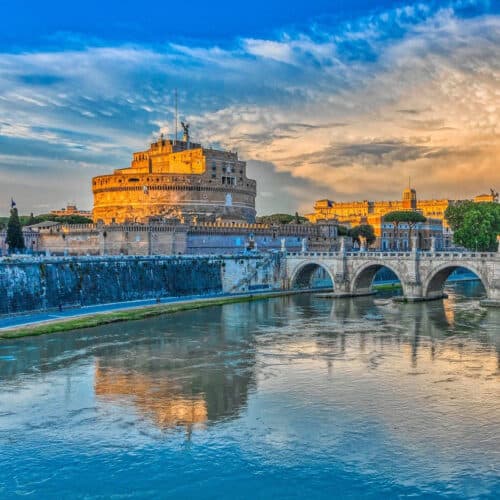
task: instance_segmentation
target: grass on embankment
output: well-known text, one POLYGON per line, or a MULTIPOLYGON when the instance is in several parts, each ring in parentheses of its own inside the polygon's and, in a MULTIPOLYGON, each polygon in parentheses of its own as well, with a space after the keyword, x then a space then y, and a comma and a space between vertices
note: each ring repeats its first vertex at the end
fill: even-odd
POLYGON ((383 283, 385 284, 380 284, 372 285, 372 289, 374 290, 381 291, 388 291, 392 290, 401 289, 401 284, 399 283, 383 283))
POLYGON ((72 318, 57 320, 52 320, 39 324, 35 324, 31 326, 15 327, 11 329, 0 331, 0 339, 9 339, 30 336, 35 336, 72 330, 99 326, 112 323, 126 321, 145 319, 150 317, 213 306, 258 300, 272 297, 278 294, 267 293, 269 294, 253 295, 196 300, 180 303, 161 304, 125 310, 98 313, 72 318))

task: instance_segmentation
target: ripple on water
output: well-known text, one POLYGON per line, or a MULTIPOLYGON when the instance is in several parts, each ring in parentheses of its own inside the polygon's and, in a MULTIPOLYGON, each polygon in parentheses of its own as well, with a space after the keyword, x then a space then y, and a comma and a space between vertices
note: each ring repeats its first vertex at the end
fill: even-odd
POLYGON ((165 497, 207 498, 266 497, 330 498, 334 496, 374 498, 417 496, 493 498, 500 487, 500 435, 499 354, 499 314, 480 309, 476 301, 464 300, 451 292, 449 301, 412 305, 374 302, 372 298, 340 301, 319 300, 307 295, 210 308, 154 319, 112 325, 50 337, 39 337, 0 345, 0 489, 1 497, 25 495, 40 498, 165 497))

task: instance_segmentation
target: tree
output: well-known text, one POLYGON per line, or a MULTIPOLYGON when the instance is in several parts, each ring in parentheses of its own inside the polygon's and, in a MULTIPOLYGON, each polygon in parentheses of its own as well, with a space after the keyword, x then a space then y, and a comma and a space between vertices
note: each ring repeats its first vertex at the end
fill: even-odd
POLYGON ((338 236, 348 236, 349 234, 349 228, 346 226, 342 225, 338 225, 338 236))
POLYGON ((368 246, 369 246, 375 242, 376 238, 373 226, 366 224, 362 224, 352 228, 348 231, 348 235, 355 241, 360 245, 360 236, 366 238, 366 242, 368 246))
POLYGON ((89 218, 84 216, 78 215, 68 215, 66 216, 52 217, 51 221, 52 220, 66 224, 84 224, 93 223, 92 219, 89 218))
POLYGON ((279 225, 293 223, 306 223, 309 221, 304 217, 300 216, 296 213, 295 215, 278 213, 278 214, 267 215, 258 217, 257 220, 258 223, 269 224, 277 224, 279 225))
POLYGON ((10 216, 7 227, 6 243, 8 244, 10 253, 17 252, 24 250, 25 246, 23 234, 21 225, 18 214, 17 208, 13 207, 10 212, 10 216))
POLYGON ((50 221, 59 222, 63 224, 87 224, 92 223, 92 219, 84 216, 75 214, 62 216, 56 216, 52 214, 41 214, 34 216, 32 213, 28 216, 24 215, 20 215, 19 218, 21 225, 24 226, 36 224, 42 222, 50 221))
POLYGON ((464 218, 467 212, 471 209, 476 205, 473 201, 467 200, 460 200, 448 206, 445 212, 445 218, 451 228, 454 232, 458 230, 463 223, 464 218))
POLYGON ((500 234, 500 204, 493 202, 479 203, 467 202, 448 207, 446 211, 445 216, 454 232, 454 243, 470 250, 479 251, 495 251, 497 247, 497 235, 500 234))
POLYGON ((409 239, 411 242, 412 231, 416 224, 425 222, 428 219, 419 212, 411 210, 404 210, 402 211, 396 211, 390 212, 384 216, 384 220, 394 224, 395 232, 395 238, 399 238, 399 226, 402 222, 408 224, 409 228, 409 239))

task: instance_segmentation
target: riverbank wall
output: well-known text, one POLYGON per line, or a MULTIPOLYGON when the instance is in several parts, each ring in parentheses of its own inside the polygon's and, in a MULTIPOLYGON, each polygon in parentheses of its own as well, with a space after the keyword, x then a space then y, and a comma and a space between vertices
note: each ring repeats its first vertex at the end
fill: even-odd
POLYGON ((141 256, 10 258, 0 259, 0 315, 8 315, 109 303, 169 297, 196 296, 207 296, 254 291, 279 290, 282 283, 282 260, 279 253, 264 255, 224 256, 141 256))

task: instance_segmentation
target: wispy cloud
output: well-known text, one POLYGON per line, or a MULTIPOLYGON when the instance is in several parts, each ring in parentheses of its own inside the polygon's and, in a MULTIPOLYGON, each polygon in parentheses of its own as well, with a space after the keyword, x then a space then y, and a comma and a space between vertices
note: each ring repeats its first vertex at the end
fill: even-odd
POLYGON ((163 46, 113 45, 93 41, 70 49, 0 54, 0 154, 1 196, 7 201, 14 193, 28 209, 36 198, 38 203, 60 205, 70 198, 85 206, 91 205, 89 176, 128 164, 131 151, 143 148, 157 131, 172 132, 173 87, 180 88, 181 113, 191 121, 194 135, 201 141, 240 150, 240 155, 251 162, 251 171, 261 179, 259 206, 262 211, 283 210, 280 199, 309 211, 316 196, 339 198, 397 197, 409 174, 422 196, 470 196, 500 182, 497 160, 500 149, 500 16, 489 14, 487 1, 451 1, 445 8, 419 3, 356 20, 330 30, 327 20, 315 22, 302 32, 286 31, 272 39, 240 39, 227 46, 205 47, 167 43, 163 46), (29 182, 21 193, 14 164, 34 160, 27 176, 42 170, 36 193, 29 182), (272 185, 284 196, 265 196, 272 185), (59 188, 61 168, 69 173, 59 188), (286 181, 287 193, 281 187, 286 181))

